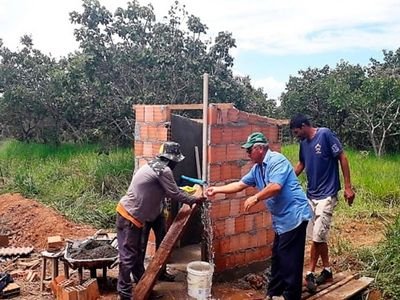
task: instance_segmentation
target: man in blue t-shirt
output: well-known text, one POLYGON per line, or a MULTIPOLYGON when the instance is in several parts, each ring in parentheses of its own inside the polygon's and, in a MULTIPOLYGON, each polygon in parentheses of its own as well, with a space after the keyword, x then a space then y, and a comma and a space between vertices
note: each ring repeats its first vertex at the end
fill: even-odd
POLYGON ((328 128, 318 128, 312 127, 309 120, 303 115, 299 114, 291 119, 290 125, 293 135, 300 139, 299 161, 294 169, 297 176, 305 169, 307 177, 307 195, 314 214, 313 218, 308 227, 308 234, 312 240, 310 264, 310 270, 306 276, 306 286, 310 292, 315 292, 317 285, 322 284, 333 279, 332 272, 329 261, 328 240, 328 235, 332 219, 333 211, 337 203, 337 196, 340 186, 338 163, 339 161, 342 170, 344 181, 344 197, 351 207, 355 196, 351 186, 349 164, 340 142, 334 133, 328 128), (317 278, 314 274, 319 257, 321 257, 322 263, 324 268, 317 278))
POLYGON ((250 186, 256 187, 260 192, 246 199, 244 206, 246 212, 259 201, 263 201, 272 216, 272 223, 275 235, 272 251, 271 266, 271 275, 267 293, 268 299, 300 300, 301 296, 305 241, 307 223, 313 217, 306 197, 290 163, 282 154, 269 150, 268 143, 264 135, 258 131, 249 136, 246 143, 241 146, 246 149, 249 157, 255 164, 249 172, 240 181, 231 183, 227 185, 207 188, 207 195, 212 196, 218 193, 233 193, 241 191, 250 186))

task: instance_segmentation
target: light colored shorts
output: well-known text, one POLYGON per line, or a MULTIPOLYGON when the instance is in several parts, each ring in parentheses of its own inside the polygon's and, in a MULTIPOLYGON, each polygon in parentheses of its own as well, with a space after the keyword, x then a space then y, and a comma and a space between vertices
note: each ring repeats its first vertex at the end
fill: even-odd
POLYGON ((336 206, 338 201, 337 197, 328 197, 323 199, 317 200, 313 199, 309 199, 309 203, 313 212, 313 218, 309 221, 307 229, 307 238, 315 242, 326 243, 328 240, 329 232, 332 221, 332 217, 334 209, 336 206))

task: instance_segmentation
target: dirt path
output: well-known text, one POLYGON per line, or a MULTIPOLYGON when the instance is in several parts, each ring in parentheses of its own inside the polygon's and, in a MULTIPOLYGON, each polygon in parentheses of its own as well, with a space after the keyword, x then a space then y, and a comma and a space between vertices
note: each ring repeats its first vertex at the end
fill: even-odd
MULTIPOLYGON (((34 253, 32 259, 38 261, 39 258, 38 253, 44 249, 48 236, 59 235, 66 239, 81 239, 93 235, 97 230, 89 226, 76 224, 67 220, 61 215, 52 209, 34 200, 27 199, 18 194, 5 194, 0 196, 0 230, 10 230, 10 246, 20 247, 23 246, 34 246, 34 253)), ((357 220, 349 220, 336 218, 331 237, 331 255, 334 268, 339 271, 350 268, 358 268, 354 263, 352 266, 351 253, 345 252, 352 247, 358 247, 375 245, 382 239, 385 225, 383 220, 378 218, 363 219, 357 220)), ((39 290, 40 286, 39 282, 26 282, 25 278, 21 278, 16 282, 21 285, 22 296, 14 299, 30 299, 34 300, 45 299, 54 299, 50 294, 41 294, 39 290)), ((113 289, 100 299, 116 299, 115 284, 116 271, 113 268, 110 273, 112 274, 114 282, 112 283, 113 289)), ((254 299, 255 294, 247 298, 242 295, 250 292, 242 290, 234 293, 240 298, 220 298, 223 299, 254 299)), ((4 271, 7 266, 11 266, 9 262, 0 262, 0 271, 4 271)), ((35 271, 40 275, 40 266, 36 266, 35 271)), ((221 295, 229 289, 223 286, 221 295)), ((231 284, 231 290, 238 288, 231 284)), ((23 268, 16 264, 14 268, 23 268)), ((222 286, 215 285, 216 290, 222 286)), ((306 263, 308 258, 306 254, 306 263)))

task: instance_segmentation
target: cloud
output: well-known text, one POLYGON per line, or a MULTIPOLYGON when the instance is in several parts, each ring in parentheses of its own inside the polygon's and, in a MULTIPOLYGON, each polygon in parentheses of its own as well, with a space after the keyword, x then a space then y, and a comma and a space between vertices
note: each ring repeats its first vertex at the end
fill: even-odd
POLYGON ((282 81, 280 81, 271 76, 268 77, 256 80, 252 80, 253 86, 256 88, 263 88, 265 93, 266 91, 268 95, 268 98, 274 99, 278 99, 285 88, 286 84, 282 81))

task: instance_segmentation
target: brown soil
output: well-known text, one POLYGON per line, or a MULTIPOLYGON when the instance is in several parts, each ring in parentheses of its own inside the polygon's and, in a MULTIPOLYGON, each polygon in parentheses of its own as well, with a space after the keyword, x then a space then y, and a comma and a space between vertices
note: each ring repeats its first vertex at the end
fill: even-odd
MULTIPOLYGON (((67 220, 61 215, 52 209, 34 200, 27 199, 18 194, 6 194, 0 196, 0 228, 3 232, 8 230, 10 233, 10 246, 20 247, 25 246, 33 246, 36 254, 33 254, 33 259, 39 260, 37 253, 45 248, 48 236, 60 235, 65 239, 82 239, 92 235, 97 231, 89 226, 76 224, 67 220)), ((332 231, 331 240, 331 247, 338 247, 337 245, 347 248, 356 247, 371 246, 377 244, 382 239, 384 230, 384 221, 379 218, 370 218, 355 220, 335 219, 335 224, 332 231)), ((16 281, 21 287, 21 296, 17 299, 53 299, 50 293, 40 293, 39 289, 40 285, 38 281, 30 282, 26 282, 25 278, 16 281)), ((334 251, 331 251, 332 262, 336 270, 351 268, 357 268, 357 264, 352 264, 350 259, 351 253, 339 253, 335 258, 334 251)), ((116 274, 115 269, 110 270, 114 277, 111 290, 102 294, 101 299, 116 299, 115 284, 115 278, 116 274)), ((0 262, 0 271, 8 271, 21 268, 16 262, 0 262)), ((238 299, 254 299, 254 295, 248 298, 242 297, 243 290, 234 294, 241 295, 238 299)), ((34 271, 40 274, 40 266, 36 265, 34 271)), ((223 292, 227 290, 226 287, 215 285, 216 289, 222 287, 223 292)), ((230 297, 224 299, 236 299, 231 292, 230 297)), ((236 288, 232 284, 232 289, 236 288)))

